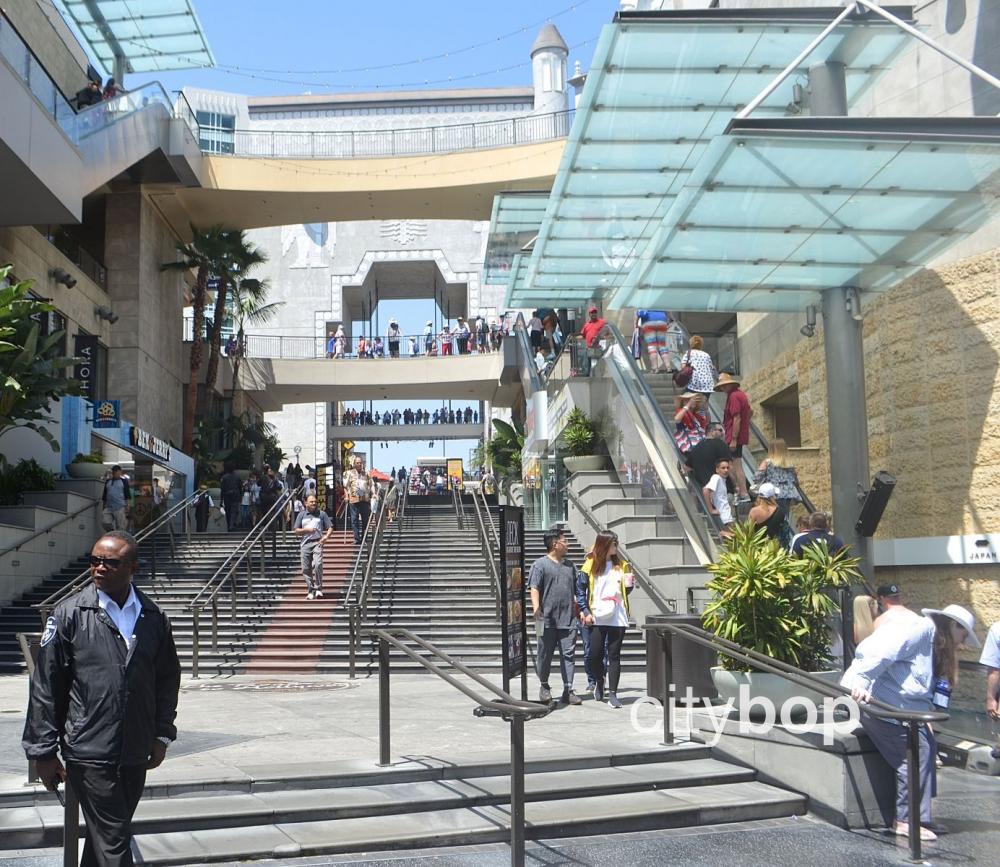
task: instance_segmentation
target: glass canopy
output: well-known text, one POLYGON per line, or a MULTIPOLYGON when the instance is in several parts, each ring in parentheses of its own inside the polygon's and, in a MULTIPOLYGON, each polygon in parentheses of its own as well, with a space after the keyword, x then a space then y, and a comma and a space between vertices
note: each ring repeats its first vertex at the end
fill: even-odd
POLYGON ((548 203, 549 192, 504 192, 495 196, 489 230, 489 236, 484 265, 484 282, 495 284, 509 282, 512 272, 513 259, 538 233, 548 203))
POLYGON ((60 0, 99 62, 107 69, 113 68, 116 57, 124 58, 128 72, 149 72, 214 66, 215 60, 190 0, 60 0))
MULTIPOLYGON (((843 63, 848 106, 855 104, 901 51, 909 37, 890 22, 866 12, 855 12, 830 32, 745 122, 734 118, 753 99, 844 10, 835 7, 620 13, 602 32, 562 160, 526 270, 508 285, 508 305, 525 306, 555 299, 568 304, 607 297, 614 307, 651 305, 690 310, 795 310, 816 302, 819 289, 848 284, 875 291, 889 287, 980 221, 987 201, 981 191, 995 168, 991 133, 951 136, 952 120, 938 119, 932 129, 912 120, 882 128, 878 120, 838 118, 840 129, 798 112, 809 68, 822 63, 843 63)), ((896 8, 893 13, 909 21, 912 10, 896 8)))

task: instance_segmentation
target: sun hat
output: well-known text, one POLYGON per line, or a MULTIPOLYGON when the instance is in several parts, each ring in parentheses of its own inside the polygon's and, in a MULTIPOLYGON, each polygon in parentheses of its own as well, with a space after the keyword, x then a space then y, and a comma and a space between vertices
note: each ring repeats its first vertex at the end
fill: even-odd
POLYGON ((921 609, 921 613, 925 616, 936 614, 942 615, 955 621, 966 630, 967 636, 964 643, 972 649, 978 649, 982 646, 974 632, 975 618, 973 614, 961 605, 951 604, 942 609, 921 609))
POLYGON ((772 483, 764 482, 757 489, 757 495, 759 498, 774 499, 777 497, 777 489, 772 483))
POLYGON ((717 390, 729 384, 740 385, 740 379, 727 372, 720 373, 719 379, 714 388, 717 390))

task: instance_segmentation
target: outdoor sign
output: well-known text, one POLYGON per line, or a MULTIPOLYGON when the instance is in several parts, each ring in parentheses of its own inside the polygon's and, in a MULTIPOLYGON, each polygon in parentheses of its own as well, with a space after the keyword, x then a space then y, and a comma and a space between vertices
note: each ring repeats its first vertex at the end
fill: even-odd
POLYGON ((74 355, 78 360, 74 365, 73 376, 80 384, 82 396, 86 399, 92 400, 94 393, 94 383, 97 373, 98 336, 79 334, 74 335, 74 355))
POLYGON ((500 580, 503 678, 503 689, 509 692, 511 679, 520 676, 522 681, 522 699, 527 700, 527 649, 526 598, 524 566, 524 534, 523 507, 499 506, 500 580))
POLYGON ((336 483, 335 463, 317 464, 315 471, 317 486, 316 494, 320 510, 326 512, 333 518, 335 505, 334 498, 334 490, 336 483))
POLYGON ((119 428, 121 421, 119 400, 99 400, 94 403, 93 420, 92 424, 95 429, 119 428))
POLYGON ((457 479, 459 491, 462 489, 462 481, 464 476, 463 467, 463 462, 461 458, 449 458, 447 461, 447 468, 448 488, 451 489, 453 480, 457 479))
POLYGON ((137 448, 150 453, 159 458, 165 461, 169 461, 171 448, 169 443, 154 436, 150 433, 133 426, 130 432, 130 443, 137 448))

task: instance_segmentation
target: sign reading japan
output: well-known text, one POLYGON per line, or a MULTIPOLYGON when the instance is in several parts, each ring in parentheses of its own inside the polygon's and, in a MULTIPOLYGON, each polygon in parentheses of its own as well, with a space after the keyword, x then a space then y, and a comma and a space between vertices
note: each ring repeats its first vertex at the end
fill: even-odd
POLYGON ((169 443, 154 436, 150 433, 133 426, 130 432, 130 441, 132 445, 166 461, 170 460, 171 447, 169 443))

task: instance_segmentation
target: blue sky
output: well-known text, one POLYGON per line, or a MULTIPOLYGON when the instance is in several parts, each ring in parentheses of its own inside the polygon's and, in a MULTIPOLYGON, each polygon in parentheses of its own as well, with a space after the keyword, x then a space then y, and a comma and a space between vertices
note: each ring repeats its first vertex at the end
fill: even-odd
POLYGON ((551 18, 570 47, 570 67, 578 59, 586 70, 601 26, 609 22, 619 5, 614 0, 507 0, 501 4, 452 0, 350 2, 332 0, 195 0, 194 5, 219 68, 126 76, 125 86, 131 87, 156 77, 171 91, 188 85, 255 95, 361 91, 431 87, 477 87, 530 84, 529 50, 544 19, 551 18))

